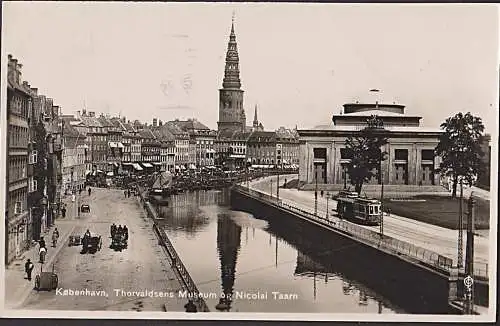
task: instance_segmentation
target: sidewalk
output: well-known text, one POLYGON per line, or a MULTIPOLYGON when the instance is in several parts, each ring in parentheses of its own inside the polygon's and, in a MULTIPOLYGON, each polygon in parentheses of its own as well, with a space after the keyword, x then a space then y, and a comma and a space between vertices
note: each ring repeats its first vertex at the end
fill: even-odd
MULTIPOLYGON (((40 273, 42 265, 39 263, 38 246, 37 244, 27 251, 20 257, 12 262, 5 270, 5 282, 4 309, 14 309, 22 304, 34 287, 35 276, 40 273), (24 265, 29 257, 35 266, 32 275, 32 280, 30 283, 26 278, 26 274, 24 270, 24 265)), ((50 236, 54 227, 48 232, 42 235, 46 238, 47 250, 46 262, 43 266, 44 271, 50 271, 51 267, 62 247, 67 245, 66 241, 70 236, 76 225, 76 220, 68 219, 68 215, 65 220, 56 220, 55 227, 58 228, 60 236, 56 248, 52 248, 50 236)))

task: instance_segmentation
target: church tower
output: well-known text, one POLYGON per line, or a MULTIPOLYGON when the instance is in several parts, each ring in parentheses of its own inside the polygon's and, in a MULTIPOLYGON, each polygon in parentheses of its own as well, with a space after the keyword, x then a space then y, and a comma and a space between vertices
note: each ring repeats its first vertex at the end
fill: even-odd
POLYGON ((259 123, 257 115, 257 105, 255 105, 254 119, 253 122, 253 128, 256 129, 259 127, 259 123))
POLYGON ((239 59, 237 47, 236 36, 234 30, 234 12, 233 15, 231 30, 226 57, 225 69, 223 83, 223 88, 219 90, 219 113, 218 130, 221 131, 225 130, 230 131, 240 131, 244 132, 246 128, 246 119, 243 107, 243 95, 244 91, 241 88, 241 83, 239 73, 239 59))

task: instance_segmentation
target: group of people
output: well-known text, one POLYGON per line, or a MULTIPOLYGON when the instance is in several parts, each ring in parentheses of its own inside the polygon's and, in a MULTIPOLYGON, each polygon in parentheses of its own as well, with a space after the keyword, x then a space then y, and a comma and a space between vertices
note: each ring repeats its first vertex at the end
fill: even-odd
POLYGON ((125 240, 128 240, 128 229, 126 225, 125 224, 122 228, 122 225, 117 226, 113 223, 110 228, 111 238, 114 239, 116 235, 124 235, 125 240))
POLYGON ((125 198, 129 198, 131 195, 131 190, 129 189, 128 189, 124 190, 124 192, 125 198))
MULTIPOLYGON (((47 253, 47 249, 46 244, 44 237, 41 237, 39 241, 38 240, 39 248, 39 262, 43 264, 45 261, 45 257, 47 253)), ((27 280, 31 281, 31 275, 34 268, 34 265, 29 258, 27 260, 25 264, 25 271, 27 275, 27 280)), ((52 234, 52 238, 53 246, 54 248, 57 244, 57 240, 59 237, 59 232, 56 226, 52 234)))

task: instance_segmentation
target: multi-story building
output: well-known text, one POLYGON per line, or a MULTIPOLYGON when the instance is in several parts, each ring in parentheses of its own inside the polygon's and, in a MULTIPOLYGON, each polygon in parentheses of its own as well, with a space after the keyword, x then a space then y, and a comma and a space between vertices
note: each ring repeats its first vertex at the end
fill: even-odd
POLYGON ((215 140, 217 135, 216 131, 212 130, 200 122, 195 119, 187 119, 189 120, 182 121, 176 120, 172 122, 178 126, 182 130, 189 134, 191 142, 190 141, 191 148, 194 144, 194 153, 192 148, 190 150, 190 161, 199 167, 204 166, 213 166, 215 157, 215 140))
POLYGON ((64 150, 62 156, 62 190, 65 195, 71 194, 79 190, 84 188, 86 177, 85 139, 85 134, 80 133, 78 130, 71 125, 71 121, 63 120, 63 128, 64 150))
POLYGON ((298 134, 295 128, 292 130, 281 127, 276 131, 277 152, 276 153, 276 163, 278 167, 288 168, 298 168, 299 160, 299 141, 298 134))
POLYGON ((5 134, 7 138, 7 152, 6 187, 5 191, 6 195, 5 238, 6 239, 5 258, 7 264, 22 253, 31 239, 28 233, 28 227, 31 223, 27 205, 28 183, 29 139, 29 127, 28 120, 32 105, 31 89, 22 84, 21 79, 21 64, 10 55, 8 56, 7 101, 7 131, 5 134))
POLYGON ((175 169, 175 137, 169 130, 168 126, 162 124, 161 120, 158 127, 155 131, 155 134, 161 143, 160 162, 161 160, 161 169, 165 171, 169 171, 173 172, 175 169))
POLYGON ((168 129, 171 134, 175 137, 175 169, 180 170, 189 168, 189 164, 194 164, 194 162, 190 162, 190 139, 189 134, 178 127, 174 122, 171 121, 164 124, 168 129))
POLYGON ((123 132, 120 125, 115 125, 112 120, 107 116, 102 114, 97 118, 103 127, 107 134, 107 144, 106 159, 108 164, 107 171, 114 175, 118 174, 121 167, 122 158, 123 154, 124 146, 122 142, 122 134, 123 132))
POLYGON ((139 132, 139 136, 141 137, 141 166, 147 171, 154 171, 154 167, 153 162, 159 161, 160 151, 160 145, 151 129, 146 127, 139 132))
POLYGON ((103 125, 101 124, 96 116, 94 111, 89 111, 83 110, 81 114, 78 116, 87 130, 86 135, 87 136, 90 154, 90 159, 92 162, 92 166, 90 170, 94 171, 99 170, 103 171, 107 171, 108 167, 107 156, 108 149, 107 132, 103 125))
POLYGON ((269 167, 275 165, 277 162, 277 141, 275 132, 257 131, 253 131, 249 136, 247 142, 248 150, 247 161, 255 167, 269 167))

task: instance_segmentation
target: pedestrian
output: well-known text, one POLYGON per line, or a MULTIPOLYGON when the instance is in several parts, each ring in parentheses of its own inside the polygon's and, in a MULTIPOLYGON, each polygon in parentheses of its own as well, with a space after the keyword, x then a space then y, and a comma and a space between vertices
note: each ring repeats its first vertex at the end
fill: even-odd
POLYGON ((89 197, 91 194, 91 189, 89 186, 88 193, 89 197))
POLYGON ((66 216, 66 208, 64 205, 61 210, 62 216, 64 219, 66 216))
POLYGON ((75 202, 76 198, 75 194, 73 192, 71 199, 72 202, 75 202))
POLYGON ((27 259, 27 262, 25 264, 25 271, 27 275, 27 280, 30 281, 31 281, 31 275, 34 268, 34 266, 30 259, 27 259))
POLYGON ((125 198, 127 198, 127 191, 125 189, 124 194, 125 198))
POLYGON ((39 262, 43 264, 45 262, 46 252, 47 254, 47 249, 45 247, 41 247, 39 251, 39 258, 40 258, 39 262))
POLYGON ((123 229, 121 225, 119 225, 117 229, 117 234, 119 235, 123 234, 123 229))
POLYGON ((125 240, 128 240, 128 229, 126 225, 124 225, 123 228, 123 232, 125 236, 125 240))
POLYGON ((131 190, 129 189, 127 190, 128 194, 129 199, 131 195, 131 190))
POLYGON ((46 246, 46 245, 45 241, 43 237, 41 237, 39 241, 39 247, 41 248, 45 248, 46 246))
POLYGON ((195 304, 194 304, 192 299, 189 299, 187 304, 183 307, 186 309, 186 312, 197 312, 197 309, 195 304))

